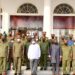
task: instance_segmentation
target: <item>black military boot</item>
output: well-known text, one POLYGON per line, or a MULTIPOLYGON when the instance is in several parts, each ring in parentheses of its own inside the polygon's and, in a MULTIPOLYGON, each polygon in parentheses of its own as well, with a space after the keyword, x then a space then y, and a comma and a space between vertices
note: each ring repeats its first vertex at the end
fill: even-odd
POLYGON ((19 75, 22 75, 20 72, 19 75))
POLYGON ((47 70, 47 68, 44 68, 44 70, 47 70))
POLYGON ((40 70, 43 70, 43 67, 41 67, 40 70))
POLYGON ((66 75, 68 74, 64 74, 62 75, 66 75))
POLYGON ((26 70, 30 70, 29 66, 28 68, 27 66, 26 70))
POLYGON ((32 73, 31 75, 33 75, 32 73))
POLYGON ((14 74, 17 75, 17 73, 14 74))
POLYGON ((69 75, 71 74, 66 74, 69 75))

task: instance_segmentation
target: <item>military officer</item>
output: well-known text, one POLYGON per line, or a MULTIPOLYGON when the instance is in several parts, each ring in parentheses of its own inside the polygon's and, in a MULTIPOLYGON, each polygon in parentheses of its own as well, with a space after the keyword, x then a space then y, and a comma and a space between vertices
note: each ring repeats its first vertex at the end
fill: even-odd
POLYGON ((61 36, 59 40, 59 42, 60 46, 64 45, 64 36, 61 36))
POLYGON ((24 43, 24 51, 22 57, 22 64, 24 67, 25 63, 25 55, 24 54, 25 50, 25 46, 27 39, 25 35, 26 34, 22 34, 21 38, 22 40, 23 45, 24 43))
POLYGON ((0 40, 0 75, 4 75, 6 73, 6 69, 8 57, 9 50, 8 52, 9 48, 8 50, 8 46, 7 39, 6 41, 4 36, 2 36, 0 40))
POLYGON ((72 47, 72 51, 71 55, 72 61, 72 65, 73 75, 75 75, 75 41, 74 44, 72 47))
POLYGON ((4 30, 3 35, 6 39, 7 37, 7 35, 5 31, 4 30))
POLYGON ((12 33, 9 32, 8 37, 7 35, 7 40, 9 43, 12 37, 12 33))
POLYGON ((24 34, 23 33, 21 38, 23 43, 25 43, 26 39, 24 34))
POLYGON ((30 68, 29 61, 27 55, 29 46, 31 42, 31 37, 29 36, 26 37, 27 40, 25 44, 24 43, 25 48, 24 53, 24 57, 26 66, 26 70, 29 70, 30 68))
POLYGON ((71 46, 74 44, 73 35, 71 34, 70 33, 68 41, 68 45, 71 46))
POLYGON ((41 66, 40 70, 46 70, 47 68, 47 63, 48 51, 49 47, 48 38, 46 36, 46 32, 42 32, 44 33, 41 35, 43 35, 40 42, 41 55, 40 62, 40 66, 41 66))
POLYGON ((19 74, 20 75, 21 75, 21 61, 23 53, 24 46, 21 40, 20 35, 18 35, 16 40, 13 46, 14 46, 13 49, 13 58, 14 56, 13 60, 14 58, 14 63, 15 75, 19 74))
MULTIPOLYGON (((68 46, 73 46, 74 44, 73 35, 71 34, 69 34, 68 40, 67 44, 68 42, 68 46)), ((70 60, 70 70, 72 70, 72 57, 70 60)))
POLYGON ((11 39, 8 41, 9 50, 8 61, 8 70, 10 70, 10 67, 13 62, 13 47, 14 41, 14 37, 13 36, 9 38, 11 39))
POLYGON ((0 40, 2 36, 2 33, 0 33, 0 40))
POLYGON ((69 75, 70 71, 70 55, 71 51, 72 51, 70 46, 67 45, 67 39, 64 39, 64 45, 61 46, 62 52, 62 64, 63 70, 63 74, 66 75, 66 74, 69 75), (66 68, 67 68, 67 69, 66 70, 66 68))

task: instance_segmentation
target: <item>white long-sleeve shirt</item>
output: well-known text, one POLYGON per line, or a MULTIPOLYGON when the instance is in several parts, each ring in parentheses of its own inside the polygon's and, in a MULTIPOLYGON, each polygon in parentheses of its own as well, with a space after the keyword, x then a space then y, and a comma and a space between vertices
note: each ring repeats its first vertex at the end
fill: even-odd
POLYGON ((39 59, 41 55, 41 52, 40 47, 36 42, 35 44, 31 44, 29 47, 28 52, 28 59, 39 59))

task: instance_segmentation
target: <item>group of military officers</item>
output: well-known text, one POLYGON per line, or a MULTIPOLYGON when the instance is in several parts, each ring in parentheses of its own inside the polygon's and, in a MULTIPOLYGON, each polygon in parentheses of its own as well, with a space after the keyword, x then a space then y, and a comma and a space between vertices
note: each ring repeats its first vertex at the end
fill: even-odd
MULTIPOLYGON (((27 55, 28 50, 29 46, 31 43, 31 37, 29 33, 25 34, 27 35, 23 34, 21 35, 17 34, 15 37, 10 34, 7 36, 6 34, 0 35, 0 75, 2 75, 6 74, 8 69, 10 69, 11 64, 12 62, 14 67, 13 68, 15 71, 15 75, 19 74, 20 75, 21 75, 21 67, 22 65, 26 65, 26 70, 30 69, 29 61, 27 55)), ((73 75, 75 75, 75 44, 73 38, 73 37, 71 34, 69 37, 61 36, 59 43, 60 48, 62 53, 61 54, 60 58, 59 58, 61 63, 62 60, 63 74, 65 75, 67 75, 65 74, 69 75, 70 71, 70 63, 72 60, 72 65, 73 75)), ((54 40, 57 40, 57 37, 53 34, 51 35, 51 39, 48 39, 46 36, 46 32, 44 32, 43 31, 42 36, 41 38, 38 37, 38 33, 34 33, 34 38, 36 42, 40 45, 41 52, 41 56, 39 66, 41 67, 40 70, 47 70, 47 62, 50 48, 52 43, 56 41, 54 40)))

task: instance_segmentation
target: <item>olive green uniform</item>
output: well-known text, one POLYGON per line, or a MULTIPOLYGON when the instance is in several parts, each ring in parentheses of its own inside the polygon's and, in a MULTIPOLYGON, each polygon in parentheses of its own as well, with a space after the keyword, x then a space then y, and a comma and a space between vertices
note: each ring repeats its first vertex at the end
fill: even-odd
POLYGON ((47 69, 47 59, 48 55, 49 43, 47 38, 46 38, 44 43, 42 39, 41 39, 40 43, 41 55, 40 61, 40 65, 42 69, 47 69))
POLYGON ((72 56, 71 54, 72 58, 72 67, 74 74, 75 72, 75 45, 73 46, 72 47, 72 56))
POLYGON ((64 41, 62 40, 61 39, 59 43, 61 47, 62 46, 64 45, 64 41))
POLYGON ((24 44, 20 43, 15 42, 14 44, 13 55, 14 59, 13 57, 14 61, 14 68, 16 72, 17 73, 21 73, 21 61, 23 53, 23 45, 24 44))
POLYGON ((9 52, 8 59, 7 65, 8 63, 7 69, 10 70, 11 63, 13 63, 13 51, 12 53, 13 49, 13 47, 14 39, 12 44, 11 40, 11 36, 10 38, 8 35, 7 40, 9 48, 9 52))
POLYGON ((30 44, 31 43, 27 41, 25 44, 25 47, 24 56, 26 67, 29 69, 30 68, 29 61, 27 56, 28 50, 30 44))
POLYGON ((63 74, 69 74, 70 70, 70 55, 71 51, 72 51, 70 46, 64 45, 61 46, 62 52, 62 64, 63 70, 63 74))
POLYGON ((1 73, 6 72, 7 63, 8 53, 8 43, 6 42, 7 43, 0 42, 0 74, 3 74, 1 73))
POLYGON ((25 53, 24 55, 25 51, 25 46, 27 39, 25 37, 23 40, 22 38, 22 42, 24 45, 24 49, 22 57, 22 64, 24 67, 25 63, 25 53))

